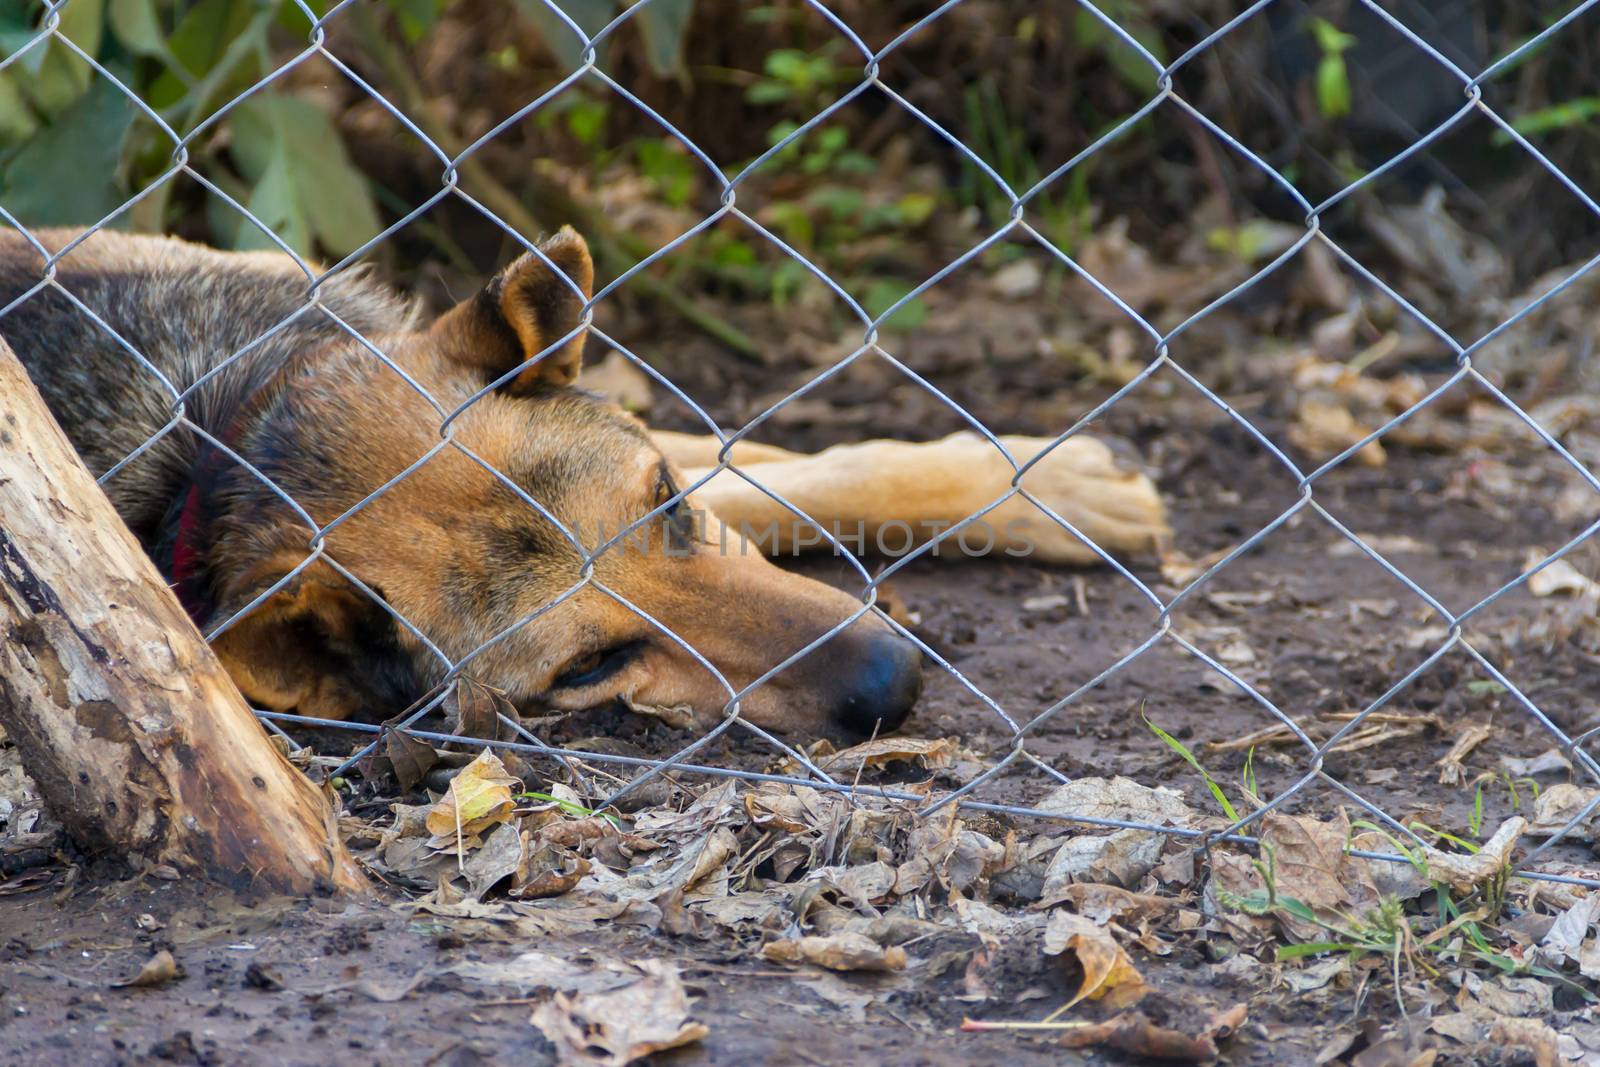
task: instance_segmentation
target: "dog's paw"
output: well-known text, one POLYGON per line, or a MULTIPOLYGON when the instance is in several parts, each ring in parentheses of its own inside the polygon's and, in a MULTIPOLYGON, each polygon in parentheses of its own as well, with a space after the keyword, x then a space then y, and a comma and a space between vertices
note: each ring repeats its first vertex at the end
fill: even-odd
MULTIPOLYGON (((1156 486, 1143 472, 1119 464, 1111 449, 1103 441, 1076 435, 1063 442, 1027 470, 1020 484, 1025 491, 1105 551, 1117 557, 1154 551, 1170 534, 1165 508, 1156 486)), ((1079 564, 1098 562, 1100 557, 1079 538, 1020 492, 985 516, 1009 555, 1052 563, 1079 564)), ((1000 438, 1019 465, 1025 465, 1051 443, 1049 438, 1006 436, 1000 438)), ((1015 475, 989 442, 975 437, 973 443, 987 449, 998 463, 997 484, 983 486, 991 500, 1005 493, 1015 475)))

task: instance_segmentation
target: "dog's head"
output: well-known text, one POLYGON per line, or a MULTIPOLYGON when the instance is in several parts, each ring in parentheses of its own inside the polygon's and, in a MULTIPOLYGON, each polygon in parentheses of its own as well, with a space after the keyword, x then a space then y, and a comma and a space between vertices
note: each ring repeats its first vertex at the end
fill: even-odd
POLYGON ((759 726, 803 736, 859 735, 900 725, 920 689, 920 659, 913 645, 846 593, 777 568, 694 506, 682 479, 635 417, 575 388, 593 271, 585 242, 568 229, 519 260, 423 332, 375 339, 392 368, 354 341, 309 353, 286 369, 281 386, 242 430, 239 448, 321 525, 341 519, 326 535, 326 559, 308 560, 306 525, 273 494, 244 488, 221 520, 211 563, 220 620, 280 583, 277 591, 221 634, 214 644, 247 696, 266 707, 331 718, 393 713, 443 674, 437 651, 520 702, 576 710, 621 701, 634 710, 701 727, 721 720, 737 692, 741 716, 759 726), (837 629, 787 667, 786 661, 837 629))

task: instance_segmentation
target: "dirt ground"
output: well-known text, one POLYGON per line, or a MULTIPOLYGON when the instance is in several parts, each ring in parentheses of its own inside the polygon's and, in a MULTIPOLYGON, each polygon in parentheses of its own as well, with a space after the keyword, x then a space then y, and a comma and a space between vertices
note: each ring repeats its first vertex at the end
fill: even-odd
MULTIPOLYGON (((709 1034, 653 1063, 894 1064, 1143 1062, 1113 1048, 1063 1050, 1056 1032, 961 1032, 962 1019, 1037 1020, 1073 996, 1088 968, 1040 954, 1036 926, 991 936, 972 921, 925 928, 903 941, 910 962, 891 974, 833 973, 772 963, 755 953, 773 929, 708 922, 661 897, 653 914, 553 922, 563 897, 474 909, 400 880, 378 903, 230 902, 148 873, 124 881, 61 852, 44 864, 14 862, 0 877, 0 1057, 10 1064, 557 1063, 557 1049, 529 1019, 551 986, 507 967, 528 950, 596 969, 664 960, 679 976, 709 1034), (154 988, 113 988, 165 947, 185 973, 154 988)), ((1447 639, 1445 627, 1421 599, 1307 507, 1175 611, 1171 630, 1213 655, 1319 740, 1382 694, 1447 639)), ((1530 433, 1474 409, 1443 404, 1377 464, 1346 463, 1316 482, 1315 502, 1453 611, 1475 603, 1593 522, 1600 496, 1530 433)), ((1127 953, 1149 989, 1138 1010, 1190 1035, 1237 1003, 1249 1020, 1217 1039, 1223 1063, 1551 1063, 1529 1042, 1454 1043, 1407 1035, 1382 960, 1365 959, 1319 984, 1226 925, 1140 929, 1127 953)), ((921 639, 1018 721, 1032 719, 1155 633, 1158 612, 1118 573, 995 560, 922 560, 903 568, 889 584, 921 639)), ((1547 788, 1565 774, 1501 772, 1556 747, 1556 738, 1477 661, 1458 648, 1394 696, 1360 746, 1331 752, 1323 771, 1395 819, 1480 838, 1531 807, 1530 781, 1547 788), (1441 775, 1440 760, 1475 724, 1490 727, 1455 781, 1441 775)), ((1306 755, 1262 706, 1168 639, 1035 729, 1027 750, 1068 779, 1121 776, 1178 790, 1191 809, 1216 813, 1205 783, 1143 720, 1180 739, 1228 795, 1240 798, 1247 768, 1268 800, 1306 775, 1306 755)), ((1224 413, 1167 370, 1120 402, 1097 429, 1129 441, 1154 473, 1172 508, 1175 554, 1130 565, 1163 599, 1297 502, 1295 478, 1224 413)), ((1045 344, 1072 310, 1054 289, 1024 307, 1008 306, 974 283, 935 311, 927 330, 885 345, 997 432, 1057 433, 1117 385, 1115 373, 1085 374, 1045 344)), ((1551 596, 1517 589, 1468 623, 1465 638, 1569 735, 1596 725, 1593 611, 1582 588, 1551 596)), ((873 436, 929 437, 961 427, 960 416, 886 364, 867 360, 774 416, 760 437, 797 448, 873 436)), ((625 316, 613 330, 729 426, 750 418, 847 351, 841 342, 790 335, 763 367, 727 358, 692 336, 651 339, 644 323, 625 316)), ((1226 323, 1173 356, 1202 364, 1235 409, 1309 470, 1322 458, 1290 444, 1311 388, 1285 387, 1311 347, 1307 337, 1241 337, 1226 323)), ((963 759, 983 766, 1003 755, 1010 731, 954 675, 930 666, 924 700, 904 733, 959 741, 963 759)), ((605 711, 544 724, 547 739, 581 747, 600 734, 614 754, 666 756, 691 739, 660 724, 605 711)), ((1061 783, 1025 760, 980 786, 971 800, 1032 805, 1061 783)), ((1461 1011, 1475 977, 1406 984, 1414 1016, 1461 1011)), ((1048 820, 969 813, 967 825, 993 842, 1066 832, 1048 820)), ((1283 813, 1325 819, 1343 804, 1355 819, 1373 817, 1323 780, 1312 780, 1283 813)), ((864 772, 862 780, 910 789, 954 785, 968 769, 924 770, 901 763, 864 772)), ((696 759, 751 771, 775 769, 772 750, 733 734, 696 759)), ((391 784, 347 793, 352 816, 383 823, 400 793, 391 784)), ((1541 869, 1593 876, 1598 865, 1581 838, 1540 857, 1541 869)), ((1572 1033, 1586 1026, 1582 996, 1563 986, 1548 1003, 1572 1033)), ((827 558, 796 562, 797 569, 849 588, 851 569, 827 558)), ((692 429, 689 414, 657 387, 654 421, 692 429)), ((981 881, 989 900, 1027 910, 996 874, 981 881)), ((1405 370, 1431 386, 1449 369, 1421 358, 1405 370)), ((938 917, 909 898, 878 916, 938 917)), ((1571 557, 1580 580, 1598 569, 1587 545, 1571 557)), ((350 738, 300 736, 328 752, 348 752, 350 738)), ((1105 1001, 1076 1008, 1084 1019, 1106 1019, 1114 1008, 1105 1001)), ((677 804, 708 784, 680 773, 677 804)), ((1192 885, 1173 890, 1185 909, 1201 909, 1192 885)), ((1538 902, 1522 896, 1509 915, 1534 916, 1538 902)))

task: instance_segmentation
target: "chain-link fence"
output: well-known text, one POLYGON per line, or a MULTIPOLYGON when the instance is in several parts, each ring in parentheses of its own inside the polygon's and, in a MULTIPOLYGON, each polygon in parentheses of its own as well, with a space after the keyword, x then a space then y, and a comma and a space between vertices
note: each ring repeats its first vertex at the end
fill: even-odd
MULTIPOLYGON (((600 810, 669 773, 784 782, 937 810, 949 805, 1022 817, 1060 818, 1030 805, 986 798, 990 785, 1023 769, 1055 784, 1072 779, 1029 746, 1043 729, 1071 717, 1076 705, 1158 648, 1179 649, 1254 704, 1264 722, 1287 729, 1299 747, 1291 782, 1219 833, 1111 817, 1073 819, 1096 827, 1149 829, 1205 845, 1221 839, 1253 844, 1252 831, 1265 815, 1320 792, 1329 802, 1354 805, 1402 841, 1422 842, 1412 828, 1327 768, 1329 753, 1396 703, 1414 682, 1448 657, 1471 661, 1589 777, 1600 783, 1600 767, 1583 745, 1595 731, 1571 735, 1532 696, 1529 673, 1515 677, 1469 639, 1466 626, 1581 546, 1600 526, 1597 521, 1464 609, 1453 609, 1322 504, 1318 489, 1366 448, 1459 390, 1475 387, 1505 409, 1599 495, 1600 481, 1561 441, 1474 364, 1475 355, 1580 281, 1598 255, 1474 339, 1453 336, 1330 234, 1323 220, 1334 208, 1372 188, 1472 119, 1484 120, 1600 220, 1600 206, 1512 121, 1485 102, 1485 87, 1541 49, 1560 48, 1596 0, 1584 0, 1478 70, 1460 66, 1398 7, 1367 0, 1354 7, 1404 41, 1407 63, 1452 80, 1460 95, 1453 112, 1317 203, 1178 89, 1181 75, 1242 26, 1280 5, 1260 0, 1205 34, 1180 55, 1159 58, 1107 8, 1081 1, 1076 9, 1154 77, 1155 93, 1066 160, 1025 186, 1008 181, 1000 167, 915 104, 884 72, 886 62, 910 39, 934 32, 961 0, 948 0, 875 48, 829 7, 813 0, 808 8, 843 40, 858 69, 809 120, 795 125, 740 170, 727 170, 599 62, 605 45, 662 0, 643 0, 589 31, 551 0, 543 12, 577 42, 578 62, 563 78, 463 147, 442 144, 424 123, 370 84, 329 43, 329 31, 365 0, 345 0, 323 14, 295 3, 312 28, 304 48, 182 133, 67 31, 66 13, 81 0, 48 3, 35 34, 9 42, 0 70, 24 70, 51 46, 67 50, 165 136, 170 161, 154 182, 64 246, 47 249, 3 206, 0 214, 33 245, 46 264, 36 283, 0 310, 0 320, 42 293, 57 293, 114 338, 129 362, 125 373, 153 376, 169 401, 169 419, 152 437, 101 474, 106 485, 162 440, 189 434, 267 487, 304 525, 303 557, 240 610, 210 624, 208 638, 217 640, 316 565, 338 573, 435 658, 437 685, 385 725, 262 711, 268 729, 357 731, 373 737, 332 770, 347 775, 378 748, 384 730, 406 731, 427 743, 498 747, 564 766, 600 810), (821 534, 853 568, 859 609, 746 684, 736 685, 690 642, 595 576, 595 560, 719 474, 740 478, 804 519, 803 513, 763 484, 760 465, 736 466, 732 450, 809 391, 863 361, 881 361, 950 408, 1010 464, 1011 486, 988 507, 886 567, 859 560, 830 533, 821 534), (462 175, 496 138, 580 85, 601 86, 681 145, 716 191, 717 209, 611 278, 584 302, 579 323, 463 402, 431 396, 376 338, 365 337, 323 302, 330 287, 384 243, 444 201, 466 204, 538 257, 537 237, 467 190, 462 175), (1068 692, 1027 713, 1005 706, 878 602, 885 581, 1015 496, 1037 503, 1135 591, 1146 609, 1146 637, 1089 677, 1059 679, 1068 692), (1314 246, 1388 299, 1452 355, 1454 367, 1420 397, 1316 466, 1297 461, 1283 442, 1261 428, 1175 354, 1175 343, 1219 310, 1271 289, 1274 277, 1314 246), (1034 466, 1157 376, 1178 381, 1213 405, 1293 481, 1294 502, 1165 596, 1146 573, 1095 544, 1030 492, 1023 481, 1034 466), (1043 454, 1020 462, 992 429, 900 359, 882 329, 900 312, 1002 243, 1028 243, 1113 305, 1142 340, 1142 368, 1056 435, 1043 454), (1248 275, 1175 324, 1159 328, 1039 224, 1034 210, 1045 197, 1156 113, 1189 123, 1210 146, 1295 205, 1304 230, 1248 275), (1444 635, 1376 697, 1319 740, 1303 727, 1302 716, 1185 632, 1175 613, 1287 523, 1322 521, 1443 623, 1444 635), (550 357, 586 330, 592 345, 608 345, 700 420, 721 445, 717 466, 611 539, 588 544, 521 486, 458 441, 460 418, 500 383, 550 357), (743 194, 751 177, 861 99, 924 128, 960 167, 976 171, 1004 201, 1001 223, 919 284, 874 309, 747 208, 743 194), (826 289, 859 323, 854 348, 742 426, 722 426, 685 390, 596 321, 615 296, 698 236, 731 220, 826 289), (425 720, 449 700, 456 682, 508 637, 587 591, 622 607, 716 678, 726 694, 720 723, 662 759, 553 745, 513 714, 497 715, 512 741, 427 730, 425 720), (193 400, 209 379, 304 317, 325 316, 418 392, 437 415, 437 443, 396 476, 374 485, 347 511, 320 523, 195 411, 193 400), (453 657, 328 549, 328 537, 448 449, 484 468, 582 557, 579 580, 470 652, 453 657), (190 165, 190 145, 262 91, 313 59, 330 65, 438 161, 437 190, 327 268, 311 263, 241 196, 190 165), (60 275, 89 233, 122 223, 146 200, 180 179, 199 184, 293 263, 304 277, 304 301, 293 315, 238 352, 216 353, 211 371, 194 381, 174 381, 73 292, 60 275), (867 786, 828 775, 795 739, 784 740, 741 715, 742 702, 869 613, 920 647, 930 672, 945 673, 1006 738, 986 766, 958 787, 933 792, 867 786), (794 773, 766 773, 707 761, 719 737, 747 734, 787 760, 794 773), (584 769, 609 768, 619 785, 603 786, 584 769)), ((1599 881, 1540 871, 1548 852, 1600 808, 1599 799, 1587 803, 1544 843, 1519 857, 1519 873, 1594 887, 1599 881)), ((1359 853, 1375 859, 1413 862, 1399 853, 1359 853)))

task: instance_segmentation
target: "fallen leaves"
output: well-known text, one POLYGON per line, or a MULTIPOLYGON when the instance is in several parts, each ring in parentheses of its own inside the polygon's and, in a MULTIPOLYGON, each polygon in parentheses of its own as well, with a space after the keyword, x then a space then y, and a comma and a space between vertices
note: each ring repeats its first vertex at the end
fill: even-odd
POLYGON ((1043 949, 1046 955, 1057 956, 1071 955, 1084 972, 1080 988, 1062 1011, 1084 1000, 1103 999, 1114 1008, 1127 1007, 1141 999, 1147 990, 1143 977, 1122 948, 1106 928, 1091 919, 1063 910, 1051 913, 1045 932, 1043 949))
POLYGON ((558 1063, 599 1067, 624 1067, 656 1052, 681 1047, 703 1039, 710 1031, 705 1024, 691 1020, 687 993, 676 968, 659 960, 645 960, 636 965, 643 976, 619 988, 570 995, 560 992, 534 1010, 531 1021, 556 1047, 558 1063))
POLYGON ((1139 1012, 1121 1013, 1103 1022, 1085 1024, 1067 1031, 1059 1042, 1068 1049, 1102 1046, 1137 1056, 1166 1061, 1201 1063, 1211 1063, 1220 1055, 1217 1041, 1232 1035, 1247 1018, 1247 1005, 1239 1004, 1218 1015, 1207 1027, 1194 1035, 1158 1025, 1139 1012))
POLYGON ((480 834, 489 828, 509 821, 516 804, 511 787, 520 785, 518 779, 509 775, 500 759, 486 749, 453 778, 445 795, 427 811, 425 826, 433 837, 428 845, 443 850, 453 850, 459 855, 482 844, 480 834))
POLYGON ((886 972, 903 970, 909 960, 904 949, 897 946, 884 947, 862 934, 847 932, 824 937, 810 936, 770 942, 762 947, 759 954, 764 959, 775 962, 812 964, 836 971, 857 971, 886 972))
POLYGON ((186 974, 169 950, 161 950, 144 963, 136 974, 127 979, 111 983, 112 988, 154 988, 182 979, 186 974))
MULTIPOLYGON (((898 736, 871 740, 836 752, 826 740, 813 746, 808 755, 816 766, 831 776, 847 778, 864 770, 901 761, 915 762, 928 770, 951 766, 960 750, 955 738, 924 739, 898 736)), ((798 763, 791 760, 785 763, 786 774, 803 770, 798 763)))
POLYGON ((1481 845, 1478 852, 1470 854, 1447 853, 1433 847, 1424 847, 1423 852, 1425 865, 1430 879, 1444 883, 1459 892, 1469 892, 1509 870, 1512 852, 1527 826, 1526 819, 1514 816, 1503 823, 1490 838, 1481 845))

